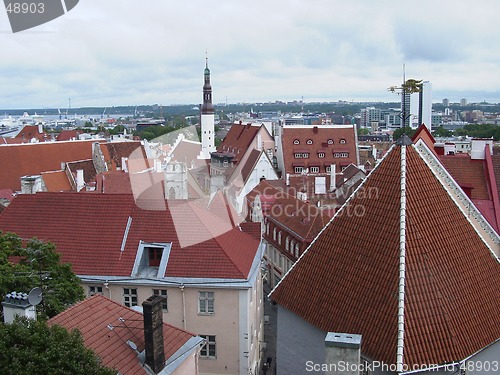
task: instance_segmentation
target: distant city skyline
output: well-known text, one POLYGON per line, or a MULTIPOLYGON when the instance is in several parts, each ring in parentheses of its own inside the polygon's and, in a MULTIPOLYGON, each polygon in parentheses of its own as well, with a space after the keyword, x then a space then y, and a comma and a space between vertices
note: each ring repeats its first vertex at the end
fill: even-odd
POLYGON ((147 4, 129 0, 86 1, 62 17, 33 29, 12 35, 5 11, 0 11, 0 38, 3 54, 0 64, 0 108, 11 109, 36 108, 67 108, 69 97, 74 108, 160 104, 164 106, 202 103, 203 71, 207 52, 211 71, 214 103, 245 103, 278 101, 331 102, 341 101, 368 102, 398 102, 400 98, 386 89, 390 86, 402 84, 404 63, 407 78, 432 81, 434 104, 446 98, 454 104, 465 98, 470 103, 486 101, 492 103, 500 103, 500 78, 495 73, 500 65, 500 51, 495 47, 500 30, 496 17, 500 12, 500 3, 495 0, 479 0, 473 4, 444 0, 439 3, 427 0, 412 4, 391 0, 372 1, 362 0, 348 4, 340 0, 278 1, 271 2, 260 0, 249 2, 222 0, 212 4, 199 0, 174 4, 158 0, 151 0, 147 4))

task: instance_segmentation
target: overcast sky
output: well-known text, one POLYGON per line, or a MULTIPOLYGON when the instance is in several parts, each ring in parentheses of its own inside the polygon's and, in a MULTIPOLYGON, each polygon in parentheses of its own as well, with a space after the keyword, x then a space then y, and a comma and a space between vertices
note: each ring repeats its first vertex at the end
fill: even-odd
POLYGON ((459 1, 455 0, 421 0, 412 2, 399 0, 184 0, 80 0, 79 4, 64 16, 33 29, 13 34, 5 11, 0 8, 0 109, 67 108, 70 97, 72 107, 135 105, 144 104, 196 104, 202 101, 203 70, 207 51, 212 81, 214 103, 259 102, 282 100, 327 101, 352 100, 398 101, 398 96, 387 91, 388 86, 401 85, 404 63, 407 77, 432 81, 434 103, 447 97, 454 103, 465 97, 469 102, 478 101, 500 102, 500 0, 459 1))

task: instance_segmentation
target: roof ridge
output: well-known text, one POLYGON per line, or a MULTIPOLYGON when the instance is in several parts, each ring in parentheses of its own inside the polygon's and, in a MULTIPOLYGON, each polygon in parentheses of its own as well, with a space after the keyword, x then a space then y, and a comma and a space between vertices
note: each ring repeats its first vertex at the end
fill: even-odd
MULTIPOLYGON (((404 316, 405 308, 405 295, 406 273, 406 174, 407 170, 406 161, 406 151, 407 143, 402 143, 400 147, 400 229, 400 235, 399 244, 400 248, 399 261, 399 272, 398 295, 398 326, 397 343, 396 364, 398 373, 403 371, 404 340, 405 326, 404 316)), ((408 138, 404 135, 403 142, 407 142, 408 138)))

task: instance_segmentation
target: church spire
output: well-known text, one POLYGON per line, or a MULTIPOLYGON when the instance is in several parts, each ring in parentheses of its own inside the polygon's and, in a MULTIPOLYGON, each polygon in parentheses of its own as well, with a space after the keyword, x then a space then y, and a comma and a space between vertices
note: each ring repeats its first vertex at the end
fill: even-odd
POLYGON ((206 56, 206 67, 204 71, 204 76, 203 97, 202 114, 210 114, 214 113, 214 108, 212 102, 212 89, 210 81, 210 71, 208 67, 208 56, 206 56))
POLYGON ((210 153, 216 151, 215 144, 215 124, 214 126, 215 118, 214 108, 212 102, 212 88, 210 82, 210 71, 208 65, 208 57, 206 57, 206 66, 204 70, 203 100, 201 108, 200 118, 201 130, 201 135, 202 147, 201 152, 198 158, 201 159, 210 159, 211 157, 210 153))

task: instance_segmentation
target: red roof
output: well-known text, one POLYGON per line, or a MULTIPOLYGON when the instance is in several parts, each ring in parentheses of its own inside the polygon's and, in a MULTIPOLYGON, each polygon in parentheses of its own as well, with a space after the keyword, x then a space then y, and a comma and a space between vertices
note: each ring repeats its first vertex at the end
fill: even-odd
POLYGON ((80 134, 83 134, 83 132, 79 130, 62 130, 56 138, 57 141, 62 141, 77 140, 80 134))
MULTIPOLYGON (((101 359, 105 366, 116 369, 122 374, 150 374, 143 366, 136 351, 131 348, 126 341, 130 340, 136 345, 139 352, 145 349, 143 315, 138 312, 117 303, 100 295, 96 295, 76 304, 48 321, 49 325, 60 325, 69 330, 78 329, 82 335, 85 346, 93 350, 101 359), (112 331, 108 327, 113 327, 112 331)), ((163 327, 164 349, 166 361, 172 357, 187 341, 196 336, 183 330, 164 323, 163 327)))
POLYGON ((258 126, 254 126, 250 124, 242 125, 244 124, 233 124, 229 130, 225 138, 217 148, 217 152, 230 152, 235 154, 235 160, 240 160, 241 158, 247 151, 260 129, 262 125, 258 126))
MULTIPOLYGON (((406 262, 404 322, 404 363, 409 365, 418 364, 440 364, 461 360, 492 343, 500 337, 500 325, 498 319, 500 308, 500 264, 485 243, 413 146, 406 146, 406 234, 403 238, 406 246, 406 262)), ((401 147, 394 147, 309 248, 271 294, 273 300, 323 331, 363 334, 362 352, 374 360, 396 364, 398 329, 398 296, 400 253, 401 188, 401 147)))
POLYGON ((70 142, 49 142, 29 144, 10 145, 0 146, 0 160, 2 160, 2 166, 0 169, 0 188, 9 188, 15 191, 21 190, 20 177, 27 175, 38 175, 45 171, 60 170, 63 162, 73 161, 85 159, 92 159, 92 146, 95 141, 72 141, 70 142))
MULTIPOLYGON (((282 143, 285 173, 295 174, 294 166, 302 166, 306 168, 311 166, 315 166, 336 164, 338 172, 342 166, 346 166, 352 163, 358 165, 355 126, 339 125, 320 125, 316 126, 310 125, 288 125, 283 127, 282 143), (296 153, 309 153, 308 158, 295 158, 296 153), (335 153, 347 153, 349 157, 335 157, 335 153), (324 157, 319 157, 319 152, 324 153, 324 157)), ((320 172, 325 172, 325 168, 320 168, 320 172)))
POLYGON ((72 187, 68 179, 66 172, 62 170, 57 171, 42 172, 43 181, 48 192, 54 192, 71 191, 72 187))
POLYGON ((39 126, 37 125, 25 125, 18 134, 15 138, 15 139, 24 141, 25 142, 30 142, 33 138, 40 142, 44 142, 50 140, 51 140, 51 138, 49 134, 42 130, 42 132, 39 132, 39 126))
POLYGON ((140 241, 172 243, 172 247, 165 276, 211 278, 247 279, 257 251, 259 243, 249 236, 219 217, 218 213, 205 210, 195 202, 170 200, 142 201, 137 206, 132 195, 122 194, 37 193, 39 194, 18 196, 0 216, 0 230, 13 232, 23 237, 34 237, 53 242, 62 256, 62 261, 72 264, 74 272, 79 275, 87 275, 130 276, 140 241), (129 218, 131 223, 122 252, 121 250, 129 218))

